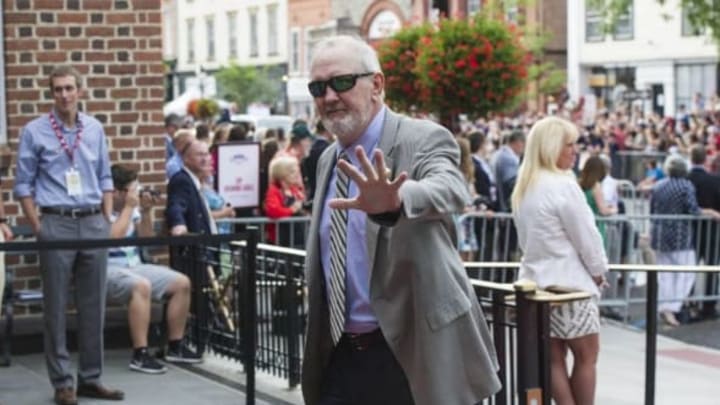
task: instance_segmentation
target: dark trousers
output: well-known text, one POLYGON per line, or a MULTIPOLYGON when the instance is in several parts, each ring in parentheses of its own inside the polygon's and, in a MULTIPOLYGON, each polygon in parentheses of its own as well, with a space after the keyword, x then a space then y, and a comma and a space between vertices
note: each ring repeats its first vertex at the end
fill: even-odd
POLYGON ((381 337, 365 347, 360 347, 352 344, 351 340, 344 335, 338 344, 332 356, 323 384, 323 392, 319 405, 410 405, 414 404, 406 376, 385 341, 381 337))

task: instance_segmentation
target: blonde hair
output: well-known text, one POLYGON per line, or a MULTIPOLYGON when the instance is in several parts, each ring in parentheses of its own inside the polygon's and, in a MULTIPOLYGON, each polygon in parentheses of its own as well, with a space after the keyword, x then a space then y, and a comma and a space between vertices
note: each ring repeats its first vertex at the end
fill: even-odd
POLYGON ((280 156, 273 159, 270 163, 269 171, 270 181, 273 182, 279 182, 285 179, 292 173, 294 169, 298 168, 298 161, 295 157, 289 156, 280 156))
POLYGON ((538 121, 532 127, 527 137, 523 160, 519 168, 516 183, 511 198, 512 210, 517 210, 527 191, 535 182, 540 171, 544 170, 559 173, 567 172, 557 167, 557 161, 565 145, 570 142, 575 142, 578 137, 578 130, 571 122, 551 115, 538 121))
POLYGON ((474 172, 474 165, 472 161, 471 153, 470 148, 470 142, 466 139, 462 137, 457 137, 456 140, 460 148, 461 155, 460 164, 460 170, 468 183, 473 183, 475 179, 474 172))

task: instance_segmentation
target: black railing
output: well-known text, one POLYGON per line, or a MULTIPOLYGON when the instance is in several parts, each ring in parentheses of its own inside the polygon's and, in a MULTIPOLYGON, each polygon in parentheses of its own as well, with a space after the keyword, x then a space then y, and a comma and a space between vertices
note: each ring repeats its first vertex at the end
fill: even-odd
MULTIPOLYGON (((25 242, 9 242, 0 244, 0 251, 28 254, 45 249, 76 249, 80 243, 84 249, 124 246, 171 246, 173 268, 187 272, 193 283, 193 299, 188 334, 191 343, 201 351, 210 351, 243 364, 246 374, 246 404, 255 404, 255 370, 259 369, 287 379, 291 388, 299 384, 307 309, 303 262, 305 251, 258 243, 258 230, 252 227, 242 234, 228 235, 192 235, 179 237, 25 242)), ((587 298, 588 294, 562 291, 546 292, 524 284, 506 284, 489 281, 473 280, 475 291, 488 319, 500 365, 499 374, 503 387, 500 392, 485 402, 492 405, 550 403, 549 313, 553 304, 587 298)), ((657 319, 657 271, 718 272, 718 266, 677 266, 611 265, 613 271, 645 271, 648 275, 645 404, 654 404, 657 319)), ((518 263, 471 263, 469 271, 488 268, 497 270, 517 267, 518 263)))

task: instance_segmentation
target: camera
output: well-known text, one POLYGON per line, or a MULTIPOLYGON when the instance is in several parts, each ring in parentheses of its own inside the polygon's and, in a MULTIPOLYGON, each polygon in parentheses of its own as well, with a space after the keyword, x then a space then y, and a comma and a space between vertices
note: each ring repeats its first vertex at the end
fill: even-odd
POLYGON ((155 198, 159 198, 161 194, 159 191, 152 189, 147 188, 139 187, 138 191, 138 195, 141 196, 144 194, 148 194, 152 197, 155 198))

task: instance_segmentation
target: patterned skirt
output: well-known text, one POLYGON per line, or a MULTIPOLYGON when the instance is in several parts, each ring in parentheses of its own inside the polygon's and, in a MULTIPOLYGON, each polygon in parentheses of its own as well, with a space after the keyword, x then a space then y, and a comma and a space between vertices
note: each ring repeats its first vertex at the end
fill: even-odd
POLYGON ((599 333, 600 326, 599 313, 599 309, 597 299, 594 298, 585 300, 575 301, 554 306, 551 310, 550 319, 550 332, 552 338, 564 339, 564 340, 577 338, 592 334, 599 333))

